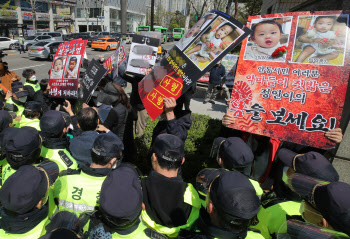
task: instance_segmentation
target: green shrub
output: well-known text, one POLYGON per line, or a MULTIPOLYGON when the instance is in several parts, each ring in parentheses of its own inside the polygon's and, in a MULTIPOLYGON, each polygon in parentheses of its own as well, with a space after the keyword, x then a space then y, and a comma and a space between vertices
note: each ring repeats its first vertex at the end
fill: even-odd
MULTIPOLYGON (((221 125, 221 121, 216 119, 211 119, 209 116, 192 113, 191 117, 192 121, 191 129, 188 132, 188 136, 185 142, 185 156, 186 160, 182 168, 182 174, 185 181, 194 183, 195 177, 200 170, 206 167, 217 167, 217 162, 209 157, 212 146, 213 140, 218 137, 221 125)), ((135 163, 145 175, 149 171, 151 167, 149 155, 148 151, 152 140, 152 133, 154 128, 158 122, 158 120, 152 121, 149 117, 147 120, 147 126, 144 135, 141 137, 136 137, 135 141, 137 149, 137 161, 135 163)))

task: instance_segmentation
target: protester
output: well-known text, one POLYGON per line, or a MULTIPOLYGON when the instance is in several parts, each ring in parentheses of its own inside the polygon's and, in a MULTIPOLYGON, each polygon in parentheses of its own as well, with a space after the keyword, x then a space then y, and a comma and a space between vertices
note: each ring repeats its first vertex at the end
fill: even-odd
POLYGON ((190 111, 190 103, 192 98, 196 91, 197 86, 195 84, 192 86, 183 94, 177 99, 177 104, 175 108, 175 111, 178 111, 183 109, 183 105, 185 108, 185 110, 190 111))
POLYGON ((191 184, 186 184, 178 173, 181 166, 185 161, 184 148, 184 144, 181 139, 176 136, 167 134, 161 134, 156 138, 152 147, 153 153, 151 159, 153 169, 147 177, 142 178, 143 200, 144 206, 141 215, 143 222, 149 227, 172 238, 177 236, 180 229, 190 229, 198 217, 201 205, 198 194, 191 184))
POLYGON ((37 79, 35 75, 36 74, 34 70, 32 69, 25 69, 22 74, 22 75, 26 80, 24 84, 24 89, 28 91, 28 96, 29 100, 33 100, 34 99, 34 95, 39 89, 40 91, 40 86, 37 79))
POLYGON ((93 211, 95 207, 99 205, 99 196, 102 184, 107 175, 122 162, 122 152, 124 147, 120 139, 115 134, 102 134, 97 137, 96 138, 90 151, 92 160, 92 164, 86 163, 79 164, 79 170, 72 170, 64 171, 56 182, 54 190, 54 198, 57 198, 58 202, 58 210, 66 210, 78 214, 88 210, 89 211, 93 211))
MULTIPOLYGON (((5 94, 8 92, 6 91, 12 91, 12 86, 10 85, 14 82, 19 81, 22 79, 14 72, 9 70, 7 62, 3 62, 1 59, 0 63, 0 71, 1 85, 0 85, 5 94)), ((4 54, 1 50, 0 52, 0 59, 7 55, 8 54, 4 54)))
POLYGON ((221 61, 219 61, 215 66, 211 68, 210 73, 209 80, 208 89, 206 93, 205 98, 203 102, 203 104, 206 104, 208 102, 215 104, 215 100, 218 92, 218 87, 220 87, 223 79, 225 77, 226 73, 225 67, 221 64, 221 61))

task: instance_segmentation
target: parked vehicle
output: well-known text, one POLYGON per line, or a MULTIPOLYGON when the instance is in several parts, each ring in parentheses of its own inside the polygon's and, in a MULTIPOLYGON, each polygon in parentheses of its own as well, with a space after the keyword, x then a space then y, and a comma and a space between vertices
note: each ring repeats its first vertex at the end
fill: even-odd
POLYGON ((0 37, 0 49, 9 49, 13 50, 17 48, 19 45, 18 40, 14 40, 10 38, 4 37, 0 37))
POLYGON ((38 42, 39 41, 44 41, 42 40, 50 41, 52 38, 52 36, 48 35, 41 35, 37 36, 33 35, 35 36, 29 36, 25 38, 24 45, 24 49, 28 51, 30 47, 31 46, 38 42))
POLYGON ((173 42, 174 41, 173 34, 171 33, 167 33, 168 37, 167 40, 168 38, 168 42, 173 42))
POLYGON ((52 37, 52 39, 50 40, 57 41, 63 41, 62 33, 60 32, 45 32, 42 34, 43 36, 48 35, 52 37))
POLYGON ((64 42, 62 41, 40 41, 30 47, 28 51, 28 56, 31 57, 39 58, 44 59, 49 59, 53 56, 50 56, 51 51, 50 48, 56 47, 60 46, 58 45, 64 42))
POLYGON ((121 37, 122 37, 121 33, 116 33, 118 32, 114 33, 111 33, 110 37, 114 38, 119 41, 120 41, 121 37))
POLYGON ((102 37, 105 37, 110 35, 110 33, 108 32, 93 32, 92 34, 91 32, 91 37, 88 38, 87 41, 88 39, 87 46, 90 47, 91 47, 92 41, 94 41, 102 37))
POLYGON ((120 42, 113 38, 105 37, 107 38, 100 38, 92 42, 91 48, 97 50, 104 50, 108 51, 112 49, 117 49, 118 43, 118 42, 120 42))

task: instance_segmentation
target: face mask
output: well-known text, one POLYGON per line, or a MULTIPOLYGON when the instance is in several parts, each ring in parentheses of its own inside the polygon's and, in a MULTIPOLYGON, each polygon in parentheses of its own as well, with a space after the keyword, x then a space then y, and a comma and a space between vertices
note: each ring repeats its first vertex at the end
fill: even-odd
POLYGON ((27 96, 23 97, 20 97, 18 100, 23 103, 25 103, 27 99, 27 96))
POLYGON ((30 77, 29 80, 32 81, 36 81, 36 76, 34 75, 30 77))
POLYGON ((101 106, 103 104, 97 101, 96 104, 97 107, 101 106))

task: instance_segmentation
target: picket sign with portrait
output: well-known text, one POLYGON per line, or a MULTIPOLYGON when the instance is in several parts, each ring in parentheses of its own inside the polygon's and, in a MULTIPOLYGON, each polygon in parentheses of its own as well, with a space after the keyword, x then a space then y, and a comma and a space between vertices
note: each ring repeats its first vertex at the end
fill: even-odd
MULTIPOLYGON (((234 78, 238 60, 238 55, 230 54, 226 54, 223 59, 222 57, 221 64, 225 67, 226 75, 226 79, 225 84, 228 86, 233 86, 234 78)), ((209 72, 207 72, 197 81, 207 83, 209 82, 209 72)))
POLYGON ((56 52, 50 71, 49 82, 50 87, 49 96, 57 98, 74 99, 78 97, 77 90, 78 92, 78 81, 81 64, 87 42, 87 40, 76 39, 78 40, 74 40, 60 44, 56 52))
POLYGON ((154 66, 156 60, 158 48, 160 45, 160 39, 150 37, 141 35, 134 35, 132 43, 130 50, 129 58, 126 71, 129 73, 140 75, 145 75, 147 69, 154 66))
POLYGON ((213 10, 200 19, 164 57, 151 73, 146 76, 139 84, 139 93, 142 101, 146 109, 152 120, 158 117, 163 111, 163 99, 170 97, 178 98, 184 93, 203 75, 207 72, 220 60, 250 34, 250 30, 237 20, 219 11, 213 10))
POLYGON ((229 127, 300 144, 325 149, 334 148, 334 143, 324 137, 324 133, 332 129, 340 127, 343 116, 348 114, 349 109, 344 109, 350 71, 349 20, 349 11, 323 11, 319 12, 296 12, 255 16, 250 16, 247 25, 252 31, 251 35, 243 42, 237 69, 228 113, 235 118, 235 122, 229 127))
POLYGON ((106 74, 108 74, 113 70, 114 72, 114 68, 117 68, 118 66, 118 59, 120 51, 119 42, 117 48, 115 51, 112 55, 103 62, 103 67, 107 70, 106 74))

